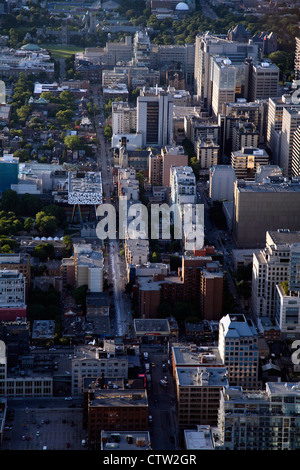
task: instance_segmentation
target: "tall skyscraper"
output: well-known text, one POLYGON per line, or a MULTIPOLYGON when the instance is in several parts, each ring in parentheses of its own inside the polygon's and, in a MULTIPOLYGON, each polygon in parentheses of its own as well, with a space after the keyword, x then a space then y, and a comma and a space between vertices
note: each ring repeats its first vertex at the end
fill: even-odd
POLYGON ((172 96, 163 90, 157 87, 155 88, 143 88, 137 100, 137 132, 141 132, 143 137, 143 146, 151 145, 160 147, 172 144, 173 112, 172 114, 173 104, 172 96))
POLYGON ((195 42, 195 58, 194 81, 197 98, 204 108, 209 110, 211 106, 211 73, 212 63, 211 58, 218 55, 227 57, 233 64, 242 64, 246 58, 250 58, 254 61, 258 61, 258 45, 228 40, 226 35, 214 35, 210 33, 206 33, 204 34, 197 34, 195 42))
MULTIPOLYGON (((285 108, 283 109, 282 122, 282 128, 280 153, 279 164, 281 168, 282 166, 284 176, 298 176, 295 174, 293 174, 292 162, 292 158, 294 139, 295 134, 297 130, 300 125, 300 105, 296 105, 291 107, 285 108)), ((294 169, 296 172, 298 158, 295 155, 294 160, 294 169)))

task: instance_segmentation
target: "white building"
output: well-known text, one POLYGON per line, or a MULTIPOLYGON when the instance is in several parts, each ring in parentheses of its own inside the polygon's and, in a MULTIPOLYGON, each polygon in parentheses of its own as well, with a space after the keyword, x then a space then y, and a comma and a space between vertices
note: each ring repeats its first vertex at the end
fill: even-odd
POLYGON ((266 247, 258 253, 254 253, 253 258, 252 283, 252 310, 257 317, 268 317, 274 320, 275 314, 276 290, 276 286, 289 279, 290 265, 291 247, 296 243, 300 243, 300 232, 292 232, 288 230, 280 230, 276 231, 268 231, 266 235, 266 247))
POLYGON ((0 308, 16 308, 25 306, 25 279, 21 273, 17 270, 10 270, 0 270, 0 308))
POLYGON ((75 275, 76 283, 76 288, 87 284, 89 292, 103 292, 103 280, 104 262, 103 255, 102 251, 98 251, 92 248, 90 244, 74 245, 75 275))
POLYGON ((171 197, 172 204, 192 204, 196 203, 196 180, 195 176, 191 167, 187 166, 179 166, 181 167, 172 166, 170 170, 171 197))
POLYGON ((257 389, 259 385, 258 374, 258 363, 259 359, 258 346, 258 333, 252 321, 245 318, 244 314, 228 314, 219 321, 219 350, 220 356, 228 372, 228 381, 230 385, 236 385, 241 386, 247 389, 257 389))

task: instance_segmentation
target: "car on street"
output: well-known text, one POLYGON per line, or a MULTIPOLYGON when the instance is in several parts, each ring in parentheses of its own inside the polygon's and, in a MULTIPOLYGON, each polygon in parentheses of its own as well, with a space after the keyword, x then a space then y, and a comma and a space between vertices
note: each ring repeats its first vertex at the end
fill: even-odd
POLYGON ((37 438, 38 437, 40 436, 40 432, 38 430, 36 433, 37 438))
POLYGON ((72 400, 72 397, 65 397, 65 400, 69 401, 72 400))

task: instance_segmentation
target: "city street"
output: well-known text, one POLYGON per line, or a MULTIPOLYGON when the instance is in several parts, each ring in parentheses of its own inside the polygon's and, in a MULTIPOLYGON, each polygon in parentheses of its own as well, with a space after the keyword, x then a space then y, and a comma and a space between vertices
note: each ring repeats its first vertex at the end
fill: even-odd
POLYGON ((148 391, 149 407, 149 413, 152 417, 152 423, 150 426, 150 433, 153 450, 170 450, 180 448, 180 437, 178 433, 176 422, 176 414, 174 384, 172 377, 171 372, 168 368, 164 371, 162 367, 163 362, 167 364, 168 356, 161 348, 149 348, 145 347, 142 351, 148 351, 149 355, 149 363, 151 368, 152 386, 150 391, 148 391), (165 389, 159 382, 166 376, 168 380, 168 384, 165 389))

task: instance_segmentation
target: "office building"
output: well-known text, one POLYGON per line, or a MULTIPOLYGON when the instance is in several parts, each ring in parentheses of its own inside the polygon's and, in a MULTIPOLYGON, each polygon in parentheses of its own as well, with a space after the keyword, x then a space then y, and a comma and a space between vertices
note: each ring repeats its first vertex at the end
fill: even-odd
POLYGON ((279 88, 279 69, 276 65, 266 61, 263 61, 259 63, 252 63, 250 67, 249 76, 249 94, 248 101, 254 101, 258 99, 269 99, 269 97, 277 97, 279 88))
POLYGON ((206 425, 216 425, 218 421, 218 411, 220 403, 220 393, 223 387, 228 386, 227 371, 225 367, 211 367, 202 365, 187 368, 181 367, 177 367, 175 373, 175 393, 177 404, 178 427, 186 427, 195 426, 199 424, 206 425))
POLYGON ((209 173, 209 197, 212 202, 225 200, 229 201, 233 201, 234 191, 234 184, 236 180, 236 175, 232 165, 217 165, 210 168, 209 173))
POLYGON ((137 100, 137 132, 141 131, 143 138, 143 146, 157 146, 161 147, 172 143, 173 117, 173 113, 172 109, 173 105, 172 96, 166 92, 157 88, 144 88, 140 91, 140 95, 137 100))
POLYGON ((282 97, 274 98, 270 97, 268 101, 268 109, 267 124, 266 141, 267 147, 270 151, 272 156, 272 162, 278 164, 279 162, 279 158, 280 150, 282 125, 283 111, 284 108, 292 107, 291 99, 291 95, 282 95, 282 97))
POLYGON ((25 291, 27 296, 29 290, 31 279, 31 270, 30 255, 27 253, 14 253, 8 254, 0 253, 0 270, 15 270, 22 274, 23 278, 25 281, 25 291))
POLYGON ((218 426, 224 450, 298 450, 300 443, 300 415, 299 411, 300 391, 298 382, 267 382, 264 390, 254 391, 244 390, 240 387, 233 387, 223 388, 221 394, 219 422, 218 426))
POLYGON ((126 379, 128 378, 128 359, 126 355, 121 356, 117 356, 116 351, 114 347, 110 347, 109 343, 105 342, 105 345, 103 349, 95 348, 89 348, 88 346, 84 346, 81 348, 77 348, 76 355, 72 360, 72 396, 82 396, 84 388, 84 379, 90 377, 100 377, 113 378, 120 377, 126 379))
POLYGON ((212 112, 215 118, 216 118, 222 109, 223 103, 231 102, 235 102, 236 82, 236 70, 230 59, 226 58, 218 57, 214 57, 212 60, 212 112))
POLYGON ((219 327, 219 348, 220 356, 228 373, 228 381, 230 385, 236 385, 244 387, 246 389, 255 389, 259 388, 259 379, 258 375, 259 365, 258 342, 258 333, 252 320, 248 319, 242 314, 228 314, 220 320, 219 327))
POLYGON ((19 162, 19 158, 14 158, 12 154, 8 155, 4 155, 0 160, 0 191, 1 193, 7 189, 11 189, 11 184, 18 184, 19 162))
POLYGON ((257 170, 259 166, 267 165, 269 162, 269 156, 267 152, 263 149, 259 149, 255 147, 242 147, 241 151, 235 151, 231 153, 231 164, 235 172, 237 179, 254 180, 257 170))
POLYGON ((133 431, 148 431, 148 399, 146 390, 139 390, 127 389, 117 390, 106 389, 102 390, 93 390, 89 393, 88 410, 88 440, 90 449, 101 449, 101 431, 125 431, 129 433, 133 431))
POLYGON ((195 66, 194 70, 195 90, 197 98, 204 108, 209 111, 211 108, 211 89, 212 85, 211 81, 212 63, 211 58, 218 55, 226 57, 234 64, 242 64, 246 58, 251 58, 255 61, 258 60, 258 46, 253 44, 243 43, 228 40, 227 35, 214 35, 208 32, 208 33, 196 35, 195 46, 195 66))
POLYGON ((298 230, 300 225, 300 183, 296 180, 289 180, 287 181, 283 178, 275 178, 271 177, 263 183, 259 183, 247 181, 237 180, 235 184, 234 195, 233 218, 232 235, 238 249, 239 248, 256 248, 264 245, 267 231, 285 228, 292 230, 298 230))
MULTIPOLYGON (((295 106, 283 108, 282 121, 281 143, 280 150, 279 166, 282 167, 284 176, 299 176, 293 173, 298 170, 298 158, 294 154, 294 169, 293 166, 292 159, 295 133, 300 125, 300 105, 295 106)), ((295 143, 295 147, 298 145, 295 143)))

